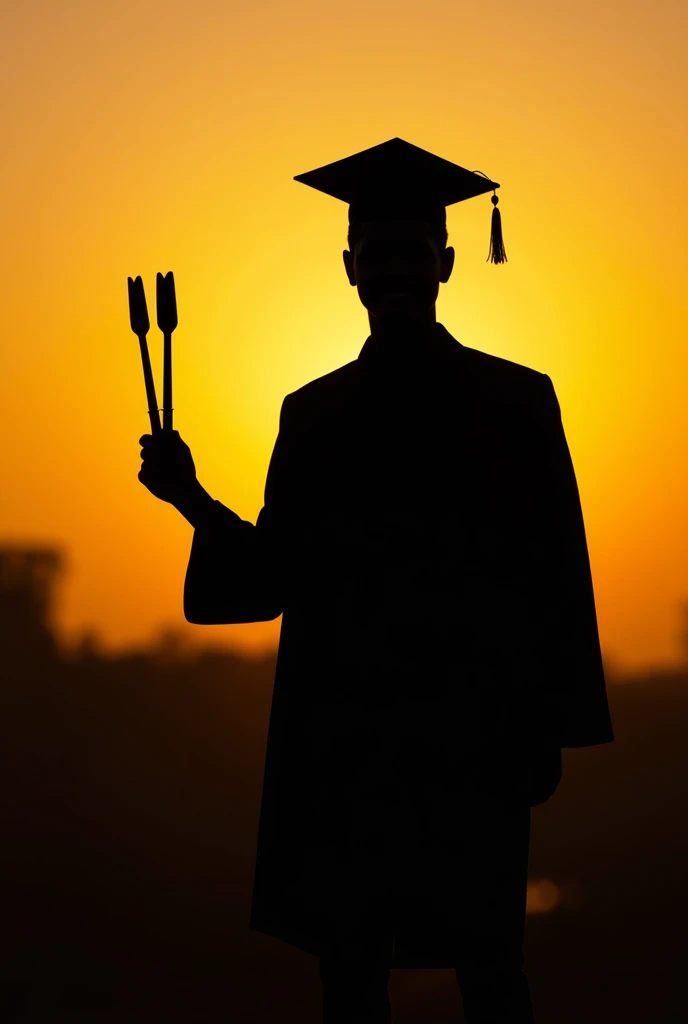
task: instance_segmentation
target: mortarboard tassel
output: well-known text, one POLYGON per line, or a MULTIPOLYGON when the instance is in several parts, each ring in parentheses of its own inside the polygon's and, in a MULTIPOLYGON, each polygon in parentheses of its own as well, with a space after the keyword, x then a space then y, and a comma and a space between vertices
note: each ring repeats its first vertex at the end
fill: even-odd
POLYGON ((496 194, 492 194, 491 201, 493 205, 491 224, 490 248, 487 261, 491 260, 494 264, 508 262, 505 250, 502 234, 501 216, 497 206, 499 200, 496 194))

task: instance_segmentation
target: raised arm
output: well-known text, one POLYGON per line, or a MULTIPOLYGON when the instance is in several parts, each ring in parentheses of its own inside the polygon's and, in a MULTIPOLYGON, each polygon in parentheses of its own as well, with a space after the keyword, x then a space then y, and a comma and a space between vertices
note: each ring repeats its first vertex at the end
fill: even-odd
POLYGON ((284 509, 288 468, 287 447, 289 425, 290 395, 282 403, 278 433, 268 469, 263 505, 255 525, 242 519, 230 509, 204 492, 192 495, 185 510, 177 505, 195 527, 184 587, 184 614, 187 621, 198 624, 227 624, 273 620, 283 611, 284 509))

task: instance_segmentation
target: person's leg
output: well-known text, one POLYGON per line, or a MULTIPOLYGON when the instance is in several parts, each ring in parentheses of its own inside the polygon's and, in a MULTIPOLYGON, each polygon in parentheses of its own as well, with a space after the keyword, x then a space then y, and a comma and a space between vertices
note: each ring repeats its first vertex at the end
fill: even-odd
POLYGON ((535 1024, 527 977, 523 968, 524 963, 522 945, 515 943, 510 950, 499 948, 481 950, 477 948, 457 962, 455 970, 463 1002, 466 1024, 535 1024))
POLYGON ((391 1006, 388 989, 391 966, 388 958, 371 957, 354 959, 320 958, 319 967, 323 998, 323 1024, 391 1024, 391 1006))
POLYGON ((454 967, 463 1002, 466 1024, 535 1024, 523 952, 525 930, 531 810, 525 798, 526 764, 518 745, 489 747, 469 766, 462 804, 462 827, 467 838, 461 862, 462 876, 472 882, 463 893, 464 904, 461 918, 465 931, 455 954, 454 967))

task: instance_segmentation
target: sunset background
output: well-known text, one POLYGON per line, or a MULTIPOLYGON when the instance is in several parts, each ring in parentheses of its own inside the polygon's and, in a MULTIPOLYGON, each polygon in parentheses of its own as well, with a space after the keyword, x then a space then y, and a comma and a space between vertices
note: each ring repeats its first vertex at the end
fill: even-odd
MULTIPOLYGON (((140 436, 150 430, 138 343, 129 326, 126 277, 142 274, 154 322, 156 272, 174 271, 180 320, 174 335, 174 418, 209 493, 255 523, 284 394, 357 357, 369 333, 368 318, 344 272, 347 206, 294 181, 293 176, 397 137, 498 181, 508 263, 489 264, 490 193, 447 209, 456 268, 438 298, 437 317, 460 343, 549 373, 557 392, 583 503, 615 742, 564 750, 560 787, 532 813, 525 955, 537 1021, 564 1024, 684 1020, 688 757, 688 362, 685 288, 688 12, 680 0, 499 0, 489 5, 378 0, 276 2, 24 1, 4 5, 0 35, 3 112, 0 392, 0 756, 0 879, 6 952, 0 963, 0 1019, 31 1024, 64 1021, 132 1020, 320 1022, 318 960, 289 944, 248 929, 279 622, 203 627, 184 622, 181 596, 193 529, 139 483, 140 436)), ((458 991, 452 971, 393 971, 390 988, 396 1023, 458 1024, 458 991)), ((162 401, 162 336, 153 326, 148 341, 162 401)))
MULTIPOLYGON (((456 249, 455 271, 438 298, 437 317, 461 343, 547 372, 555 385, 581 491, 604 657, 625 672, 681 659, 681 606, 688 597, 688 356, 686 341, 686 8, 679 0, 491 3, 351 1, 346 5, 309 2, 64 2, 23 1, 4 10, 0 78, 5 99, 3 160, 0 165, 3 206, 0 402, 3 473, 1 542, 59 544, 69 558, 56 615, 66 645, 91 632, 105 650, 127 649, 174 625, 197 644, 208 640, 256 652, 276 645, 280 621, 243 626, 193 627, 182 619, 182 586, 193 530, 172 507, 157 501, 138 481, 140 435, 149 430, 138 345, 128 323, 126 276, 142 274, 153 320, 156 271, 175 271, 180 325, 174 335, 174 424, 191 448, 202 485, 241 516, 256 522, 283 395, 357 356, 368 334, 367 314, 343 273, 347 206, 293 181, 293 176, 397 136, 498 181, 508 264, 488 264, 490 194, 447 208, 449 241, 456 249)), ((161 402, 162 342, 156 326, 148 338, 161 402)))

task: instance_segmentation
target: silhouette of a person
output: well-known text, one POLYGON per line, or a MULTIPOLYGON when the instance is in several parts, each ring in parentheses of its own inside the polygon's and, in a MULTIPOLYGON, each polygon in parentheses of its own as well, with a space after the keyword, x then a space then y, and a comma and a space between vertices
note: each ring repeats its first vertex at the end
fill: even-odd
POLYGON ((561 779, 561 748, 612 741, 582 510, 555 392, 547 374, 462 345, 436 320, 435 299, 452 272, 455 251, 447 245, 445 205, 493 189, 494 183, 396 139, 297 179, 350 202, 349 248, 343 255, 347 277, 369 314, 370 332, 358 358, 285 396, 266 483, 265 502, 255 525, 242 520, 200 486, 189 450, 177 433, 141 437, 143 464, 139 478, 156 496, 173 503, 195 528, 184 588, 184 615, 193 623, 214 624, 283 619, 268 736, 250 926, 319 956, 325 1024, 392 1019, 387 987, 391 967, 455 969, 468 1022, 533 1022, 523 951, 531 807, 550 798, 561 779), (438 185, 436 161, 460 173, 438 185))

